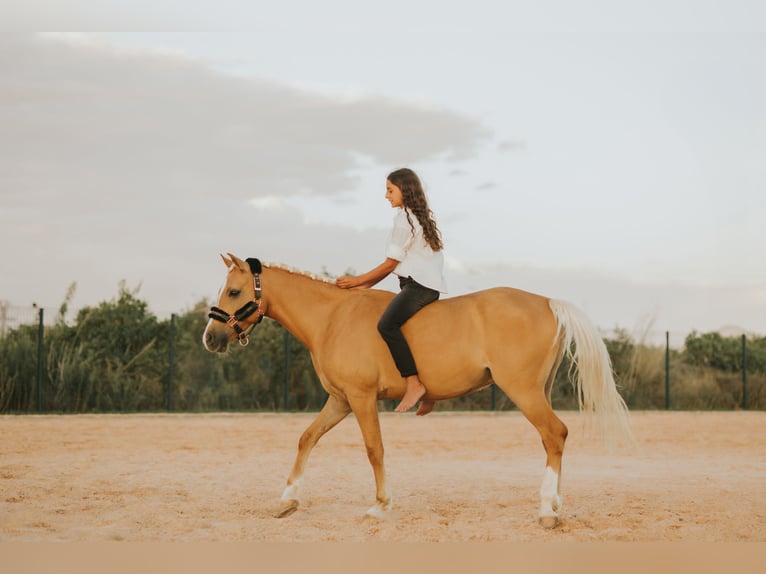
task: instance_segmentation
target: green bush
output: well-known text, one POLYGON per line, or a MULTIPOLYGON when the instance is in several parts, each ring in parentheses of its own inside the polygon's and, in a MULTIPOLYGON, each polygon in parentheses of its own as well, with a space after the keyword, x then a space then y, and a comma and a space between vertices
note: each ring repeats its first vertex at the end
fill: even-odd
MULTIPOLYGON (((54 325, 45 327, 42 396, 43 410, 61 412, 120 412, 164 410, 168 408, 171 320, 158 320, 150 311, 146 302, 122 284, 115 299, 81 309, 70 326, 64 320, 66 300, 54 325)), ((266 319, 252 332, 250 345, 244 349, 235 344, 224 355, 206 352, 200 340, 206 324, 209 303, 204 300, 173 318, 173 356, 172 407, 180 411, 243 410, 319 410, 327 397, 314 370, 308 350, 274 321, 266 319)), ((742 406, 742 337, 724 337, 717 333, 691 334, 685 340, 684 348, 670 350, 670 407, 674 409, 734 409, 742 406)), ((623 329, 604 341, 611 359, 618 388, 631 409, 661 409, 665 407, 665 348, 638 342, 623 329)), ((21 325, 0 339, 0 412, 35 412, 37 408, 37 325, 21 325)), ((766 337, 750 337, 747 342, 747 408, 766 408, 766 337)), ((440 403, 439 410, 508 410, 516 407, 499 389, 490 386, 469 395, 440 403)), ((565 360, 558 371, 551 396, 555 409, 577 409, 577 402, 568 376, 569 364, 565 360)), ((380 401, 381 410, 393 408, 395 401, 380 401)))

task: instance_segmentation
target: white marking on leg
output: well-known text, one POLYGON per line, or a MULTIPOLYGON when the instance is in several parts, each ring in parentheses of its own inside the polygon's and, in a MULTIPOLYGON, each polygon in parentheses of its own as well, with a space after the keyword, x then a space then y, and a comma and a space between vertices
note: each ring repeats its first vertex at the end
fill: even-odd
POLYGON ((378 505, 375 505, 367 510, 366 515, 367 516, 379 519, 383 519, 385 516, 385 510, 378 505))
POLYGON ((539 517, 557 516, 557 511, 561 505, 561 499, 558 493, 558 474, 550 467, 546 467, 540 491, 541 501, 540 512, 539 517))
POLYGON ((283 492, 281 500, 285 501, 290 500, 298 500, 298 496, 299 488, 302 482, 302 478, 294 480, 293 484, 287 486, 283 492))
POLYGON ((386 516, 386 512, 390 510, 392 506, 392 499, 391 494, 388 488, 385 489, 387 501, 386 505, 381 503, 382 502, 377 502, 374 506, 367 510, 366 515, 380 519, 384 518, 386 516))

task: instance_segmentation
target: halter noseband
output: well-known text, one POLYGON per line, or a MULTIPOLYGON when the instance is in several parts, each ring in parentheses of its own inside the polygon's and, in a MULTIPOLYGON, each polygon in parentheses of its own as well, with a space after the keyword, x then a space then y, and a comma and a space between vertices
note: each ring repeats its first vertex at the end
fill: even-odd
POLYGON ((254 289, 254 300, 248 302, 232 314, 227 313, 226 311, 216 306, 212 306, 208 315, 209 318, 224 323, 233 328, 237 336, 237 340, 242 347, 247 346, 249 342, 249 334, 256 325, 261 322, 264 316, 264 312, 260 308, 262 295, 260 275, 262 268, 260 260, 248 257, 247 262, 253 275, 254 289), (247 332, 239 325, 239 321, 243 321, 256 312, 260 314, 257 319, 251 326, 247 332))

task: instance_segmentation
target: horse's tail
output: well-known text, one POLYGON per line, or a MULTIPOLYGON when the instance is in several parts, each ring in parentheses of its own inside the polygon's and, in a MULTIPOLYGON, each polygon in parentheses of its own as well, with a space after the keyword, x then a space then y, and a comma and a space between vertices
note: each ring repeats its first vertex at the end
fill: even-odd
POLYGON ((599 434, 609 443, 622 442, 633 444, 634 440, 629 421, 627 406, 617 390, 613 375, 610 358, 604 342, 597 330, 583 313, 569 303, 550 299, 549 305, 557 321, 557 332, 555 340, 559 347, 559 359, 566 355, 571 363, 569 373, 578 401, 580 412, 594 413, 599 434))

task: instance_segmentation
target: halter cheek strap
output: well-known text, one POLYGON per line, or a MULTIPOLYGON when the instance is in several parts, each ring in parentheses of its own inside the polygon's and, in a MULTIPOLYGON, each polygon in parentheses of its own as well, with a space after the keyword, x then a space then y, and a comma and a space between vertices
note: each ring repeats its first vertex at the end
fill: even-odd
POLYGON ((254 258, 247 258, 246 260, 254 277, 255 301, 260 302, 262 295, 261 287, 260 274, 262 271, 262 264, 258 259, 254 258))

